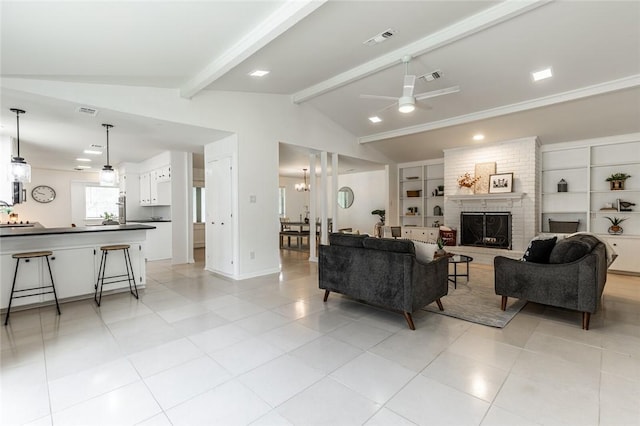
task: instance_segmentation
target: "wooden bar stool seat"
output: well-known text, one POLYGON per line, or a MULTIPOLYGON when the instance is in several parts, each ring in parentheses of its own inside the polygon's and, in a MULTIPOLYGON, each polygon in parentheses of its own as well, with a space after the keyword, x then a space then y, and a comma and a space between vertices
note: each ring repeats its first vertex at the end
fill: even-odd
POLYGON ((53 277, 49 260, 49 256, 52 256, 53 252, 51 251, 39 251, 35 252, 28 252, 16 253, 12 255, 12 258, 16 259, 16 264, 9 303, 4 325, 7 326, 10 314, 11 306, 13 299, 49 294, 53 294, 59 316, 61 313, 58 301, 53 277), (16 290, 15 288, 20 260, 27 262, 36 258, 45 258, 47 265, 51 284, 47 286, 42 286, 20 289, 16 290), (48 291, 44 290, 52 289, 48 291))
POLYGON ((97 280, 95 286, 95 292, 94 299, 99 307, 101 303, 102 291, 104 285, 112 284, 122 282, 128 282, 131 295, 132 294, 137 300, 139 297, 132 265, 129 252, 130 245, 126 244, 118 244, 114 245, 100 246, 102 253, 97 280), (107 261, 107 256, 109 252, 117 251, 121 250, 123 253, 126 274, 122 274, 106 276, 105 277, 107 261))

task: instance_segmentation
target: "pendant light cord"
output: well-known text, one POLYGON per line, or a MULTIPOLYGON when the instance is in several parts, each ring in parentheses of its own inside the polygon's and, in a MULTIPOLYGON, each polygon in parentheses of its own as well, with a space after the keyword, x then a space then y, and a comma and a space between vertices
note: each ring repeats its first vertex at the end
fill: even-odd
POLYGON ((21 158, 20 155, 20 135, 19 128, 20 130, 19 123, 19 116, 20 114, 24 114, 26 111, 20 109, 14 108, 12 108, 9 110, 16 113, 16 119, 17 127, 16 125, 17 143, 17 158, 21 158))
POLYGON ((110 166, 109 151, 109 129, 114 125, 102 123, 102 127, 103 125, 106 129, 107 137, 107 147, 106 145, 107 151, 107 162, 106 166, 110 166))

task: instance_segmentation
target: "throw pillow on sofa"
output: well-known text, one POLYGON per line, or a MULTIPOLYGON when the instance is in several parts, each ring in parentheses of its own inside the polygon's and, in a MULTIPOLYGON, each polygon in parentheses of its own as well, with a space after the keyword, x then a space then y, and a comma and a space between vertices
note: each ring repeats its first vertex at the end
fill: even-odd
POLYGON ((554 237, 550 239, 539 239, 535 238, 531 240, 523 256, 522 261, 537 263, 549 263, 549 259, 552 251, 556 244, 557 237, 554 237))
POLYGON ((592 251, 596 247, 599 242, 599 240, 593 236, 587 235, 575 235, 558 242, 551 252, 549 259, 549 263, 556 264, 569 263, 577 260, 583 257, 592 251))
POLYGON ((437 244, 429 243, 418 241, 413 241, 416 256, 417 260, 423 263, 428 263, 432 261, 434 257, 436 251, 438 247, 437 244))

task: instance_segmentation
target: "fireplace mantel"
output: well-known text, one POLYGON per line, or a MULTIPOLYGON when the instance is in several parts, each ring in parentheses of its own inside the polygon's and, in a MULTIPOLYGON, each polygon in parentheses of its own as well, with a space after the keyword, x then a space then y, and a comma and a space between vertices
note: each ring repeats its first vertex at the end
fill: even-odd
POLYGON ((456 202, 460 206, 465 205, 463 204, 480 203, 484 207, 486 207, 488 203, 507 201, 510 208, 513 204, 513 200, 521 200, 527 193, 512 193, 490 194, 472 194, 448 195, 445 199, 456 202))

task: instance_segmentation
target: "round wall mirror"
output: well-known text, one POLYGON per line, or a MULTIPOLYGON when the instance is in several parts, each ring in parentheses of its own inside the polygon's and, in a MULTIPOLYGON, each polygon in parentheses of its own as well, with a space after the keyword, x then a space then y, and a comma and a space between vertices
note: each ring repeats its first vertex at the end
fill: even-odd
POLYGON ((338 204, 341 208, 345 209, 349 208, 353 204, 354 198, 354 193, 350 187, 341 187, 338 192, 338 204))

